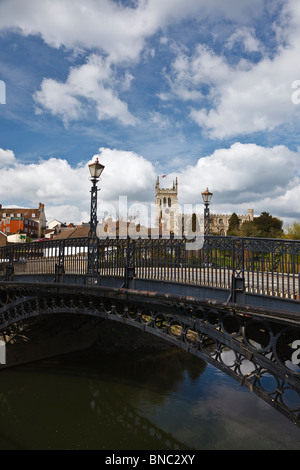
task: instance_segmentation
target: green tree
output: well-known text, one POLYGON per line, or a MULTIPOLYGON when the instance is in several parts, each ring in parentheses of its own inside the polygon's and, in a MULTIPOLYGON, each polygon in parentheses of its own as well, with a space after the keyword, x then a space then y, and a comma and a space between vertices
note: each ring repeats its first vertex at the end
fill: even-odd
POLYGON ((260 216, 254 219, 255 225, 259 234, 258 236, 264 237, 279 238, 284 236, 283 228, 283 221, 273 216, 266 212, 262 212, 260 216))
POLYGON ((242 224, 241 231, 241 236, 250 237, 273 238, 283 238, 284 234, 282 226, 283 226, 283 221, 271 215, 267 212, 262 212, 260 216, 253 219, 253 221, 246 221, 242 224))
POLYGON ((258 236, 256 231, 256 227, 255 226, 254 221, 244 221, 240 229, 240 236, 245 237, 254 237, 258 236))
POLYGON ((294 221, 293 225, 287 227, 286 232, 286 237, 290 239, 299 240, 300 240, 300 223, 296 221, 294 221))
POLYGON ((230 218, 229 221, 229 225, 227 233, 228 236, 235 236, 239 235, 240 223, 239 219, 236 213, 233 213, 230 218))

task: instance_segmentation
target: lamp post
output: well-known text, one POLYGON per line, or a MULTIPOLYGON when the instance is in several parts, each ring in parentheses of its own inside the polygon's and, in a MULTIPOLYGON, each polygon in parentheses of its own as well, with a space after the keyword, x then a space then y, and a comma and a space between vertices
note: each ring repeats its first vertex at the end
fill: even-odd
POLYGON ((96 160, 88 165, 91 177, 91 180, 93 184, 91 190, 91 201, 90 220, 90 224, 89 237, 96 237, 97 222, 98 224, 97 217, 97 191, 98 193, 97 184, 99 179, 105 167, 99 162, 97 157, 96 160))
POLYGON ((210 229, 210 215, 209 206, 211 199, 213 195, 207 188, 206 191, 202 192, 202 196, 204 204, 204 235, 209 235, 210 229))
MULTIPOLYGON (((98 190, 97 188, 97 184, 102 173, 105 167, 99 162, 97 157, 96 160, 88 165, 90 173, 92 185, 91 190, 91 197, 90 220, 90 225, 88 237, 88 273, 92 275, 97 275, 98 271, 98 260, 99 256, 98 249, 98 240, 96 235, 97 225, 97 194, 98 190)), ((88 283, 98 282, 92 277, 88 279, 88 283)))

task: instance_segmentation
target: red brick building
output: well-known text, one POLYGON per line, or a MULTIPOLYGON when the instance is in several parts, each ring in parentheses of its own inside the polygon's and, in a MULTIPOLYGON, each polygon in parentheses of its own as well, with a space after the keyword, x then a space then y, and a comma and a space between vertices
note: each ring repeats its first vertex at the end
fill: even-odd
POLYGON ((25 234, 32 238, 37 238, 39 234, 39 226, 38 222, 28 218, 24 217, 6 217, 1 219, 0 226, 0 231, 7 235, 19 233, 25 234))
POLYGON ((45 231, 46 227, 46 218, 44 208, 44 204, 39 203, 39 207, 35 209, 13 208, 4 208, 0 203, 0 229, 3 233, 7 234, 24 233, 31 237, 40 237, 44 236, 45 231))

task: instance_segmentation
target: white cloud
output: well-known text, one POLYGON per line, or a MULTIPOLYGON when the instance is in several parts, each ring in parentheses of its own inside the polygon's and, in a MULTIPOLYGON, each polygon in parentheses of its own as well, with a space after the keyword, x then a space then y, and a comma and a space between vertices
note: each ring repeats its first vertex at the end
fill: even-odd
POLYGON ((108 54, 113 61, 118 62, 122 60, 136 60, 143 49, 145 39, 172 22, 189 17, 204 17, 210 14, 217 14, 223 17, 241 21, 254 15, 259 15, 263 6, 263 0, 247 0, 243 2, 236 2, 236 0, 227 0, 225 5, 224 0, 184 0, 137 0, 132 6, 123 6, 121 2, 109 0, 42 0, 25 0, 3 0, 0 4, 0 29, 12 28, 17 29, 24 35, 40 35, 47 44, 57 48, 63 46, 69 49, 83 49, 88 50, 96 48, 108 54))
POLYGON ((281 124, 291 122, 299 113, 299 109, 291 102, 292 90, 292 83, 298 75, 297 61, 298 53, 295 49, 284 50, 273 59, 267 58, 247 69, 230 69, 230 80, 228 80, 229 75, 224 74, 223 81, 214 81, 211 93, 212 109, 192 109, 191 116, 212 138, 226 138, 246 133, 247 134, 259 131, 271 131, 281 124))
POLYGON ((201 192, 208 187, 214 194, 211 206, 212 211, 216 213, 245 211, 251 204, 258 213, 262 211, 272 212, 276 215, 282 216, 289 213, 296 217, 300 216, 298 197, 300 190, 299 152, 293 152, 284 146, 264 147, 254 144, 244 144, 237 142, 229 148, 218 149, 211 154, 198 160, 197 164, 186 167, 178 174, 181 202, 185 203, 198 204, 202 202, 201 192))
POLYGON ((106 201, 116 201, 119 196, 127 196, 129 201, 144 202, 149 202, 153 201, 154 195, 154 190, 156 173, 153 164, 148 160, 134 152, 115 149, 104 148, 100 148, 97 155, 100 161, 105 167, 100 183, 101 193, 106 201))
POLYGON ((15 163, 15 156, 13 151, 8 149, 6 150, 0 148, 0 168, 4 168, 5 167, 10 166, 15 163))
POLYGON ((253 28, 243 27, 236 30, 229 38, 226 42, 226 46, 231 50, 235 44, 242 44, 246 51, 252 52, 256 52, 261 51, 262 47, 259 40, 255 36, 255 32, 253 28))
POLYGON ((108 0, 43 0, 26 0, 26 4, 21 0, 1 1, 0 8, 0 29, 13 28, 18 30, 24 35, 40 35, 46 43, 55 48, 64 47, 68 49, 91 49, 95 48, 109 54, 112 59, 117 61, 122 60, 135 59, 139 54, 143 46, 143 38, 147 31, 145 27, 145 33, 141 34, 141 26, 135 9, 127 8, 118 3, 108 0))
POLYGON ((222 86, 224 81, 229 82, 233 72, 224 59, 213 52, 206 45, 198 44, 192 57, 188 57, 185 52, 180 51, 171 66, 171 77, 166 76, 169 82, 173 94, 179 97, 184 101, 191 100, 195 101, 203 98, 203 94, 201 90, 201 86, 206 85, 222 86))
POLYGON ((171 67, 168 78, 172 94, 184 100, 193 100, 193 106, 190 112, 190 116, 203 130, 211 138, 216 139, 229 138, 243 134, 248 134, 261 131, 271 131, 283 124, 290 123, 295 119, 299 119, 300 108, 292 103, 292 83, 299 78, 298 60, 300 53, 300 13, 299 2, 289 0, 285 4, 277 23, 273 25, 278 41, 276 53, 272 57, 268 55, 255 36, 253 28, 240 25, 224 45, 230 48, 238 41, 248 51, 261 51, 261 61, 255 62, 241 58, 235 65, 230 64, 222 54, 217 54, 212 48, 202 44, 198 44, 191 53, 184 49, 179 51, 171 67))
MULTIPOLYGON (((86 116, 89 104, 93 104, 96 109, 97 118, 100 120, 105 119, 117 119, 124 125, 134 125, 136 120, 128 110, 127 104, 119 99, 115 89, 118 85, 109 61, 97 55, 91 55, 85 64, 81 66, 71 68, 67 81, 62 83, 52 79, 44 79, 41 85, 41 89, 35 93, 34 98, 39 107, 37 112, 42 112, 43 109, 61 118, 66 125, 70 121, 81 119, 86 116)), ((125 78, 127 87, 133 77, 126 75, 125 78)))
MULTIPOLYGON (((52 78, 46 78, 42 81, 40 90, 36 92, 35 99, 39 106, 38 112, 45 110, 62 119, 65 124, 86 115, 89 102, 95 105, 98 119, 118 119, 122 124, 129 125, 136 123, 125 102, 120 99, 118 92, 129 87, 133 76, 126 70, 123 83, 116 84, 112 66, 135 64, 147 48, 146 41, 156 33, 187 18, 203 21, 209 17, 216 19, 222 18, 237 21, 242 25, 261 13, 263 8, 264 0, 247 0, 242 2, 217 0, 163 0, 137 0, 126 6, 113 0, 32 0, 26 0, 26 7, 23 0, 3 0, 0 4, 0 31, 12 29, 26 36, 32 35, 39 36, 50 46, 56 48, 65 48, 70 51, 81 51, 86 54, 96 51, 96 55, 89 57, 87 63, 76 69, 71 69, 67 82, 61 83, 52 78), (110 75, 101 76, 102 70, 110 75)), ((181 55, 182 65, 177 61, 174 65, 174 72, 177 76, 175 88, 177 95, 186 101, 202 99, 201 91, 197 89, 200 77, 196 70, 186 70, 187 76, 183 78, 183 72, 179 67, 187 65, 196 68, 206 65, 206 75, 210 74, 210 68, 215 65, 214 76, 220 65, 220 76, 225 65, 222 59, 214 57, 209 65, 209 54, 203 52, 189 64, 184 64, 184 57, 181 55)), ((244 36, 245 47, 254 49, 254 38, 249 28, 240 26, 244 36)), ((204 111, 194 110, 191 117, 202 125, 204 111)), ((214 117, 207 116, 208 124, 214 126, 214 117)), ((155 53, 154 49, 150 48, 152 57, 155 53)))
MULTIPOLYGON (((0 200, 3 206, 37 207, 39 202, 44 203, 48 221, 55 218, 65 222, 71 222, 80 223, 89 220, 90 196, 91 183, 89 180, 88 161, 73 167, 65 160, 61 158, 51 158, 47 160, 42 160, 34 164, 23 164, 11 158, 12 166, 2 167, 0 174, 0 200)), ((100 191, 98 197, 98 212, 109 205, 115 207, 118 213, 119 196, 126 196, 129 205, 135 202, 154 202, 155 171, 151 162, 133 152, 102 148, 97 155, 105 168, 102 178, 98 185, 100 191)), ((0 157, 8 152, 0 149, 0 157)), ((12 155, 10 150, 8 156, 12 155)))
MULTIPOLYGON (((295 219, 300 217, 299 206, 300 189, 299 152, 293 152, 284 146, 264 147, 254 144, 244 144, 237 142, 230 147, 218 149, 210 155, 200 158, 196 164, 187 166, 175 173, 168 175, 168 181, 172 182, 177 175, 179 183, 179 202, 183 208, 185 204, 202 205, 201 192, 208 187, 214 194, 211 204, 211 210, 215 213, 245 213, 251 205, 256 214, 266 211, 283 218, 288 216, 295 219)), ((39 202, 44 202, 48 221, 55 218, 62 221, 79 223, 89 221, 90 195, 90 183, 87 162, 73 167, 63 158, 52 158, 33 164, 20 164, 17 159, 11 161, 14 165, 2 168, 0 175, 0 200, 3 205, 18 205, 35 208, 39 202)), ((98 216, 118 213, 124 201, 128 209, 136 204, 145 205, 150 214, 150 205, 155 203, 155 184, 157 173, 153 164, 142 156, 130 151, 105 148, 100 148, 96 155, 105 167, 98 185, 98 216)), ((0 148, 0 155, 5 151, 0 148)))

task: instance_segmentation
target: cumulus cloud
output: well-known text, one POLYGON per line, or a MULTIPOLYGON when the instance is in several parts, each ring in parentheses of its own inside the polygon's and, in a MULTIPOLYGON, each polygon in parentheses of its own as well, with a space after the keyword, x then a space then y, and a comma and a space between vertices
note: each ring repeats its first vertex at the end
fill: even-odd
MULTIPOLYGON (((136 120, 128 110, 127 104, 119 99, 116 90, 118 84, 111 67, 109 60, 94 54, 89 57, 84 65, 71 68, 67 81, 65 83, 59 82, 53 79, 44 79, 41 85, 41 89, 34 94, 34 98, 37 105, 37 112, 39 113, 45 110, 61 118, 66 125, 71 121, 78 120, 86 116, 88 108, 91 103, 95 106, 98 119, 117 119, 124 125, 134 125, 136 120)), ((131 79, 126 74, 125 79, 128 86, 131 79)))
POLYGON ((184 51, 180 51, 171 66, 171 75, 167 77, 169 83, 173 94, 185 101, 190 100, 195 101, 204 97, 201 88, 204 85, 210 85, 219 86, 225 82, 229 82, 232 75, 232 71, 230 67, 223 58, 214 53, 209 47, 203 44, 198 44, 193 55, 190 58, 184 51))
POLYGON ((262 11, 263 0, 247 0, 243 2, 236 2, 236 0, 226 0, 226 6, 222 0, 184 0, 163 0, 137 0, 126 6, 112 0, 46 0, 42 1, 36 0, 19 0, 2 0, 0 4, 0 29, 13 28, 17 29, 24 35, 40 35, 48 45, 58 48, 63 46, 69 49, 80 49, 90 50, 95 48, 108 54, 113 61, 118 62, 125 60, 136 60, 144 47, 145 39, 169 24, 180 19, 198 15, 204 17, 212 13, 217 14, 230 19, 241 20, 250 16, 257 15, 262 11))
MULTIPOLYGON (((64 158, 52 158, 32 164, 19 163, 17 159, 11 158, 11 166, 2 166, 0 174, 0 200, 3 206, 18 205, 22 207, 37 207, 39 202, 44 202, 48 221, 55 218, 65 222, 81 223, 83 221, 89 222, 90 190, 91 183, 89 179, 88 162, 84 162, 73 167, 64 158)), ((126 197, 129 205, 136 202, 149 203, 154 201, 155 170, 151 162, 134 152, 111 149, 101 148, 96 156, 106 166, 99 184, 99 213, 106 209, 113 208, 118 213, 119 196, 126 197)), ((0 163, 2 155, 13 156, 13 152, 0 149, 0 163)))
POLYGON ((192 119, 207 132, 211 138, 226 138, 243 134, 248 134, 259 131, 271 131, 281 124, 289 122, 299 114, 299 109, 291 102, 292 84, 298 73, 296 62, 298 52, 287 50, 281 56, 274 59, 265 59, 247 70, 236 69, 230 71, 231 81, 225 74, 223 82, 218 84, 218 88, 214 83, 211 95, 213 105, 211 109, 203 108, 198 109, 194 108, 191 112, 192 119))
POLYGON ((300 18, 299 3, 290 0, 285 3, 278 21, 273 26, 278 42, 276 53, 272 55, 266 54, 256 38, 253 28, 245 27, 240 27, 227 40, 226 46, 230 48, 238 42, 249 52, 260 50, 261 56, 259 61, 252 61, 243 57, 235 64, 229 63, 224 55, 217 53, 209 46, 200 44, 190 53, 184 50, 179 52, 173 63, 168 78, 172 91, 183 100, 192 99, 193 103, 190 116, 203 130, 211 138, 216 139, 229 138, 243 134, 248 134, 260 131, 272 131, 278 126, 299 118, 300 109, 292 103, 292 85, 299 76, 298 60, 300 52, 300 18))
MULTIPOLYGON (((300 189, 299 152, 290 151, 286 146, 263 147, 255 144, 243 144, 238 142, 227 148, 218 149, 210 155, 200 158, 196 164, 184 168, 178 175, 180 191, 180 198, 183 203, 198 204, 202 202, 201 192, 208 187, 214 194, 211 206, 212 211, 216 213, 245 211, 251 204, 258 214, 262 211, 272 212, 276 215, 281 216, 288 214, 292 217, 297 217, 299 213, 298 198, 300 189)), ((169 177, 176 177, 175 173, 169 177)))
POLYGON ((142 202, 153 202, 155 181, 156 175, 154 165, 142 156, 130 151, 124 151, 116 149, 100 148, 97 155, 99 160, 105 167, 100 185, 102 189, 103 195, 107 201, 116 201, 119 196, 127 196, 129 201, 142 202))
POLYGON ((15 163, 15 156, 13 151, 8 149, 6 150, 0 148, 0 168, 2 168, 10 166, 15 163))
MULTIPOLYGON (((95 107, 98 119, 118 119, 123 125, 132 125, 137 122, 128 109, 127 103, 120 99, 119 95, 122 85, 117 83, 112 67, 136 63, 145 49, 147 40, 170 25, 188 18, 198 19, 202 21, 211 16, 236 21, 243 24, 261 13, 263 8, 264 0, 247 0, 243 2, 215 0, 208 2, 204 0, 138 0, 125 4, 111 0, 46 0, 42 2, 38 0, 26 0, 26 7, 23 0, 3 0, 0 4, 0 30, 14 30, 26 36, 33 35, 41 37, 50 47, 63 48, 70 51, 80 51, 88 55, 87 63, 71 69, 67 81, 63 83, 49 77, 42 81, 40 89, 34 95, 38 112, 46 111, 62 119, 65 124, 86 116, 91 104, 95 107), (102 76, 103 69, 106 75, 102 76), (90 54, 95 51, 95 55, 90 54)), ((183 100, 197 100, 202 97, 201 92, 196 89, 199 78, 195 69, 206 64, 209 72, 209 54, 202 52, 202 56, 186 65, 183 56, 174 65, 174 72, 177 76, 174 89, 183 100), (184 79, 179 67, 189 65, 193 70, 186 69, 187 75, 184 79)), ((194 109, 190 116, 200 125, 213 127, 216 117, 207 115, 204 110, 194 109)), ((250 28, 242 25, 240 31, 246 48, 253 50, 257 44, 250 28)), ((131 86, 132 75, 126 70, 123 81, 124 88, 131 86)), ((215 75, 218 65, 224 67, 224 62, 213 57, 211 65, 216 64, 215 75)))
MULTIPOLYGON (((299 213, 298 204, 300 193, 299 151, 293 152, 284 146, 264 147, 254 144, 235 143, 228 148, 218 149, 210 155, 200 158, 196 164, 188 166, 173 174, 169 174, 166 185, 177 177, 179 182, 179 201, 182 208, 186 204, 202 206, 201 192, 208 187, 214 194, 211 206, 212 213, 245 213, 251 205, 256 214, 266 211, 280 217, 296 217, 299 213)), ((45 203, 47 219, 56 218, 64 222, 80 223, 89 220, 90 188, 89 174, 86 161, 73 168, 64 158, 51 158, 34 164, 21 164, 16 159, 12 161, 13 165, 2 168, 0 175, 0 200, 3 205, 17 205, 34 207, 40 202, 45 203)), ((100 191, 98 195, 98 215, 115 215, 119 213, 121 203, 127 205, 127 209, 136 205, 146 206, 150 216, 150 206, 155 201, 155 184, 157 173, 153 164, 144 157, 133 152, 106 148, 100 148, 96 156, 105 167, 98 185, 100 191)))

